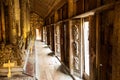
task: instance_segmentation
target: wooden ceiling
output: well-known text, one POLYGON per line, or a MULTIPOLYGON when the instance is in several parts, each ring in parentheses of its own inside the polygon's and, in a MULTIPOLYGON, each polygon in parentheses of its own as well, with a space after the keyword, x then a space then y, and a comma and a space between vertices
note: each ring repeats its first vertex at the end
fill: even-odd
POLYGON ((52 10, 61 0, 30 0, 30 4, 31 12, 34 12, 38 14, 41 18, 45 18, 52 10))

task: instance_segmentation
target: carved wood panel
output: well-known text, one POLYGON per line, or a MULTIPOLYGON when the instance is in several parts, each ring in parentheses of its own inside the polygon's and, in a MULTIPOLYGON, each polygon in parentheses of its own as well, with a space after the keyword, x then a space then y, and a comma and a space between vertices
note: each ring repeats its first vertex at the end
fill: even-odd
POLYGON ((58 57, 62 56, 60 54, 60 26, 58 25, 56 26, 55 27, 55 52, 57 57, 58 57))
POLYGON ((76 21, 73 21, 72 32, 72 36, 73 40, 72 44, 73 56, 73 60, 74 70, 74 74, 80 76, 80 33, 79 26, 80 28, 79 23, 80 25, 79 21, 80 20, 76 21))

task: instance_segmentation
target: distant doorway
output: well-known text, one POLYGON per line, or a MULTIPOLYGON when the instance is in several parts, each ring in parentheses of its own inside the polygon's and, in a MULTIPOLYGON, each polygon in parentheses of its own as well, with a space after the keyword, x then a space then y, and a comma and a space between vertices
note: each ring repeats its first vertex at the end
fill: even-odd
POLYGON ((84 57, 85 67, 84 65, 85 71, 84 69, 85 73, 86 74, 89 76, 90 74, 90 69, 89 71, 90 67, 89 62, 89 38, 88 40, 89 36, 89 23, 90 22, 86 21, 85 20, 83 29, 84 33, 84 57))
POLYGON ((41 36, 40 31, 39 29, 36 29, 36 40, 41 40, 41 36))

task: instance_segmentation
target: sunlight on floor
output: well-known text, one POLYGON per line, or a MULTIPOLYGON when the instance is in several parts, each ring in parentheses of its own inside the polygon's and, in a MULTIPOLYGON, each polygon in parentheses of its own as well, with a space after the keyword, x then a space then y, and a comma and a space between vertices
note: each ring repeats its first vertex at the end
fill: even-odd
POLYGON ((49 55, 52 51, 49 49, 47 45, 39 41, 37 41, 35 42, 35 46, 36 60, 36 76, 38 80, 74 80, 69 75, 64 72, 66 72, 62 66, 61 65, 57 58, 54 56, 49 55))

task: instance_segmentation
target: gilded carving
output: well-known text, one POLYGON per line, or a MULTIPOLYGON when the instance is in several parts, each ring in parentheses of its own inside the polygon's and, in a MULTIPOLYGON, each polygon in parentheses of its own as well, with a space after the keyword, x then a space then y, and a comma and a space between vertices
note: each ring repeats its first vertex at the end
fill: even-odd
POLYGON ((20 66, 22 65, 22 53, 17 46, 10 45, 0 44, 0 68, 4 63, 8 62, 8 60, 15 62, 16 62, 17 65, 20 66))

